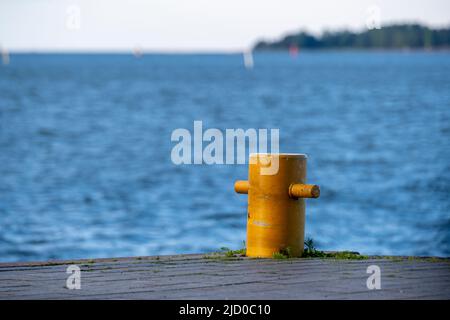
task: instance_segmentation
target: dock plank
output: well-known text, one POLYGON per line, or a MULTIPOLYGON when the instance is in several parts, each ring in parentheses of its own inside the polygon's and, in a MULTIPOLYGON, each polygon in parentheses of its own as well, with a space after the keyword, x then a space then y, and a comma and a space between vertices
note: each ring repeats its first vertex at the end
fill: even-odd
POLYGON ((307 259, 251 259, 243 257, 226 257, 222 255, 178 255, 173 256, 120 258, 114 259, 89 259, 45 262, 5 263, 0 264, 0 299, 450 299, 450 259, 432 259, 404 257, 373 257, 363 260, 307 259), (75 264, 81 268, 81 290, 71 290, 66 287, 67 267, 75 264), (369 290, 366 285, 367 278, 371 275, 365 272, 370 265, 378 265, 381 270, 381 290, 369 290))

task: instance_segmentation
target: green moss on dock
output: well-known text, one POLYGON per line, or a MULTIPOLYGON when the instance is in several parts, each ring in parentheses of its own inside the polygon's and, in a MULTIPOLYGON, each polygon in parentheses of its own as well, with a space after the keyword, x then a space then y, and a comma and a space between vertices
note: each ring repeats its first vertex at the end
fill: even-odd
MULTIPOLYGON (((368 259, 369 256, 361 255, 357 252, 348 251, 328 252, 321 251, 316 249, 314 241, 310 237, 304 242, 305 246, 304 251, 301 258, 321 258, 343 260, 359 260, 368 259)), ((293 258, 291 251, 292 250, 288 247, 272 254, 274 259, 288 259, 293 258)))
POLYGON ((213 252, 209 254, 203 256, 203 258, 208 259, 225 259, 229 260, 234 258, 235 259, 240 259, 246 256, 246 250, 245 246, 242 248, 237 250, 233 250, 226 247, 222 247, 218 252, 213 252))
POLYGON ((222 247, 221 250, 226 257, 232 257, 241 256, 245 256, 246 254, 246 248, 242 248, 237 250, 232 250, 228 248, 224 247, 222 247))
MULTIPOLYGON (((362 255, 357 252, 348 251, 330 252, 326 252, 316 249, 314 241, 309 237, 305 242, 305 246, 304 251, 301 258, 324 258, 340 260, 359 260, 368 259, 368 256, 362 255)), ((208 259, 223 260, 227 260, 235 258, 240 259, 246 256, 245 241, 244 243, 244 247, 237 250, 233 250, 226 247, 222 247, 218 252, 214 252, 203 256, 203 258, 208 259)), ((287 247, 280 250, 281 251, 273 253, 273 258, 278 260, 282 260, 294 258, 291 251, 291 247, 287 247)))

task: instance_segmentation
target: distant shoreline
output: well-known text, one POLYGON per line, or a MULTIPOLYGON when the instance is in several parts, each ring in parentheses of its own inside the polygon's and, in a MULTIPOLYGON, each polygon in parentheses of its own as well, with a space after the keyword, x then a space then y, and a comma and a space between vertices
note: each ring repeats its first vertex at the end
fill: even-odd
POLYGON ((375 50, 379 49, 384 50, 403 50, 403 48, 423 50, 432 49, 450 49, 450 28, 434 29, 418 24, 392 24, 359 32, 355 32, 346 30, 326 32, 319 36, 316 36, 305 31, 301 31, 288 34, 276 40, 269 41, 265 40, 257 42, 253 48, 255 50, 289 50, 296 52, 300 49, 339 49, 343 48, 354 49, 375 50))

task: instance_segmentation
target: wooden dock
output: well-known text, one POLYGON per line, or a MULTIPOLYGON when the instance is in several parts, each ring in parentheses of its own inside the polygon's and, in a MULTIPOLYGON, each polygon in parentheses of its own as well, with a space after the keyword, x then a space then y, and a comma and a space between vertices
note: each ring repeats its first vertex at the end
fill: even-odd
POLYGON ((179 255, 175 256, 145 257, 67 261, 57 261, 37 263, 0 263, 0 299, 450 299, 450 259, 394 257, 373 257, 365 260, 305 259, 252 259, 241 257, 227 257, 223 255, 179 255), (69 265, 78 265, 81 271, 81 289, 68 289, 65 282, 69 276, 66 272, 69 265), (366 282, 370 275, 366 272, 369 265, 378 265, 381 271, 381 289, 368 290, 366 282))

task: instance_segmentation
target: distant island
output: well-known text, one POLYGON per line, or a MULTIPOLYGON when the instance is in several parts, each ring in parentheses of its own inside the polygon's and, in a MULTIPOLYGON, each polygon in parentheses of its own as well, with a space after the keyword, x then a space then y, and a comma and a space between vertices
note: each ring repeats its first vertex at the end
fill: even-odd
POLYGON ((258 51, 267 50, 286 50, 311 49, 417 49, 450 49, 450 28, 438 29, 433 29, 417 24, 394 24, 392 25, 384 26, 380 29, 374 29, 361 32, 342 31, 332 32, 325 32, 322 36, 318 37, 303 31, 294 34, 290 34, 277 41, 270 42, 266 41, 261 41, 256 44, 253 49, 258 51))

